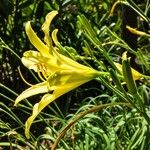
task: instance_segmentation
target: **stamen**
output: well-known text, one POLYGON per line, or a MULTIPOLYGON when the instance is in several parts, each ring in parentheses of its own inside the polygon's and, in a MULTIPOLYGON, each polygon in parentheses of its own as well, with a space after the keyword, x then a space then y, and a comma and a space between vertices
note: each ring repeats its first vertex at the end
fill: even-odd
POLYGON ((45 81, 45 80, 41 75, 41 73, 39 69, 38 70, 38 74, 39 78, 43 81, 45 81))
POLYGON ((46 74, 47 73, 42 70, 42 74, 45 79, 47 80, 48 78, 46 74))
POLYGON ((26 81, 21 72, 20 67, 18 67, 18 71, 21 78, 27 85, 32 86, 34 85, 32 84, 30 84, 30 83, 26 81))
POLYGON ((47 71, 46 73, 47 69, 45 65, 46 64, 41 64, 42 69, 41 70, 43 77, 47 80, 48 79, 47 76, 47 71))
POLYGON ((44 74, 42 73, 43 71, 42 71, 43 69, 41 64, 37 64, 37 67, 38 67, 38 72, 37 72, 39 77, 42 81, 45 81, 46 78, 45 77, 43 78, 42 75, 44 74), (42 75, 41 75, 42 74, 42 75), (45 78, 45 79, 44 78, 45 78))

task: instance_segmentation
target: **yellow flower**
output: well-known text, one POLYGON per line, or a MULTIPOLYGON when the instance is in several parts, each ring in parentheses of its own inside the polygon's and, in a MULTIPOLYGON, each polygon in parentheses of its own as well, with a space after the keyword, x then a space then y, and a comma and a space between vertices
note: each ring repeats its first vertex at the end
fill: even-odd
POLYGON ((25 27, 27 35, 30 41, 33 45, 38 51, 32 51, 34 50, 27 51, 23 54, 22 63, 28 68, 33 70, 38 73, 39 77, 41 78, 42 82, 32 86, 20 94, 15 101, 15 106, 21 101, 24 99, 34 95, 42 93, 46 93, 42 98, 40 102, 34 105, 32 114, 27 120, 25 124, 25 134, 27 138, 31 137, 29 133, 30 127, 36 117, 46 106, 59 97, 64 94, 89 81, 99 76, 100 75, 105 74, 104 72, 100 72, 86 66, 80 64, 65 56, 61 54, 60 53, 58 48, 52 44, 54 42, 56 45, 58 42, 56 34, 57 34, 57 29, 55 29, 52 33, 52 39, 49 35, 49 27, 53 18, 57 15, 57 11, 52 11, 47 15, 44 23, 42 27, 42 29, 45 35, 44 40, 44 42, 39 39, 36 34, 33 30, 31 26, 30 22, 27 22, 25 27))

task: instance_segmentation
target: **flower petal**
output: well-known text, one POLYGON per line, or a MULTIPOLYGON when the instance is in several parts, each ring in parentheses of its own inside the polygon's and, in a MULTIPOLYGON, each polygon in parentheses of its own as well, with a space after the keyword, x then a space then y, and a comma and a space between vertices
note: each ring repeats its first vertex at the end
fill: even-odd
POLYGON ((45 34, 44 40, 47 45, 48 46, 50 51, 51 51, 52 47, 52 41, 49 35, 49 27, 53 19, 58 13, 57 11, 53 11, 49 13, 46 15, 46 16, 44 24, 42 25, 42 29, 45 34))
MULTIPOLYGON (((53 50, 53 51, 56 57, 60 63, 61 64, 66 65, 68 67, 75 69, 79 69, 83 70, 84 69, 92 69, 88 67, 78 63, 78 62, 75 61, 70 58, 63 55, 58 52, 57 51, 55 47, 53 50)), ((60 43, 59 42, 57 38, 58 29, 54 29, 56 30, 53 30, 52 35, 53 42, 54 42, 56 46, 60 43)), ((63 68, 65 68, 64 66, 63 68)))
POLYGON ((47 82, 44 82, 37 84, 29 88, 20 94, 15 101, 14 107, 15 106, 21 101, 24 99, 25 99, 31 96, 43 93, 49 92, 50 89, 48 89, 47 82))
POLYGON ((26 51, 23 55, 22 59, 21 60, 24 65, 25 66, 29 69, 33 69, 35 72, 39 72, 38 71, 37 63, 38 65, 40 63, 39 59, 37 59, 39 54, 41 54, 39 52, 35 51, 26 51))
POLYGON ((25 26, 26 33, 30 41, 35 48, 40 51, 42 55, 47 56, 49 55, 49 49, 39 38, 33 30, 31 26, 31 25, 30 21, 28 21, 25 26))
POLYGON ((57 38, 58 29, 54 29, 52 32, 52 38, 55 45, 56 45, 56 47, 59 42, 57 38))
POLYGON ((57 61, 57 58, 51 55, 48 57, 46 57, 42 56, 40 52, 34 51, 26 51, 23 56, 22 61, 22 62, 28 69, 32 69, 36 72, 41 71, 38 67, 38 66, 42 66, 44 67, 44 71, 46 71, 46 74, 49 75, 57 71, 64 69, 64 70, 67 69, 71 69, 73 69, 69 67, 69 68, 68 67, 68 65, 63 64, 65 63, 61 64, 60 63, 58 59, 57 61))
POLYGON ((54 100, 54 98, 51 94, 47 94, 43 96, 40 102, 35 104, 33 108, 32 114, 27 120, 25 124, 25 134, 28 139, 30 138, 30 134, 29 133, 31 125, 32 124, 34 120, 37 116, 42 110, 44 108, 52 101, 54 100))
POLYGON ((56 49, 55 49, 53 50, 55 55, 54 55, 57 59, 59 62, 59 64, 63 66, 62 68, 68 68, 69 71, 69 67, 71 70, 95 70, 91 68, 81 64, 75 61, 70 58, 63 55, 56 51, 56 49))

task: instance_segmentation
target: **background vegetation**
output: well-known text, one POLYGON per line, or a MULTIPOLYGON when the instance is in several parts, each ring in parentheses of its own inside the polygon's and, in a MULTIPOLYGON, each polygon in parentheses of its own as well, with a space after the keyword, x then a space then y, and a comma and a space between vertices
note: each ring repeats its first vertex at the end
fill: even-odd
POLYGON ((119 150, 129 149, 145 150, 149 150, 150 140, 150 128, 149 130, 150 120, 149 116, 150 112, 149 102, 150 100, 150 86, 149 82, 150 64, 149 42, 150 8, 149 0, 141 1, 124 0, 118 2, 110 0, 40 0, 1 0, 0 3, 0 100, 0 149, 19 149, 36 150, 51 149, 53 143, 58 142, 56 145, 58 150, 71 150, 75 149, 80 150, 119 150), (20 60, 24 51, 31 49, 32 47, 28 40, 24 28, 24 24, 31 19, 35 31, 37 31, 38 36, 42 38, 43 34, 40 28, 44 20, 45 15, 52 10, 58 10, 59 14, 52 22, 52 28, 59 28, 58 37, 65 51, 65 55, 85 65, 90 66, 98 70, 109 72, 110 76, 101 77, 90 82, 63 96, 47 107, 38 117, 31 130, 32 137, 28 141, 24 135, 24 123, 31 113, 32 108, 32 104, 39 100, 40 96, 36 96, 24 101, 17 107, 13 106, 16 98, 27 86, 22 80, 18 72, 19 66, 25 79, 33 84, 38 82, 34 73, 26 69, 22 64, 20 60), (131 66, 144 75, 142 75, 135 80, 134 74, 131 74, 131 66), (121 75, 113 62, 122 63, 123 68, 123 72, 121 75), (125 28, 127 24, 143 33, 136 32, 133 33, 125 28), (122 59, 122 54, 126 51, 131 59, 122 59), (125 16, 127 10, 131 11, 130 15, 125 16), (81 112, 86 113, 83 117, 81 112), (64 136, 60 137, 62 132, 64 136), (131 20, 136 20, 136 23, 131 20))

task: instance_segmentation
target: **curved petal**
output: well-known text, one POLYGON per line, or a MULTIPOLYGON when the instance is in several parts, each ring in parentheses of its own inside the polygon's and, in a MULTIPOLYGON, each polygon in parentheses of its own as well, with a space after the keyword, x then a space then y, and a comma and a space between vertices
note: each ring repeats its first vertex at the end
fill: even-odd
POLYGON ((38 68, 38 64, 39 65, 43 66, 45 70, 47 75, 49 76, 50 74, 55 72, 59 70, 61 70, 72 69, 69 67, 68 69, 68 65, 63 64, 65 63, 61 64, 59 63, 59 59, 58 61, 57 58, 51 55, 48 57, 46 57, 42 56, 40 52, 34 51, 26 51, 23 56, 22 61, 22 62, 24 65, 25 66, 29 69, 33 69, 35 72, 42 71, 38 68))
POLYGON ((44 40, 49 48, 50 48, 50 52, 52 48, 52 43, 51 39, 49 35, 49 27, 51 23, 51 22, 53 19, 58 13, 57 11, 53 11, 49 13, 46 15, 46 16, 44 24, 42 25, 42 29, 45 34, 44 40))
POLYGON ((27 120, 25 124, 25 134, 28 139, 30 138, 30 134, 29 133, 31 125, 32 124, 34 120, 37 116, 42 110, 44 108, 49 104, 47 103, 49 103, 55 99, 51 97, 53 96, 51 94, 47 94, 43 96, 40 102, 35 104, 33 108, 32 114, 27 120), (42 101, 42 105, 41 103, 42 101))
MULTIPOLYGON (((75 61, 70 58, 63 55, 58 52, 57 51, 54 47, 53 51, 58 60, 59 60, 60 64, 63 64, 67 66, 67 67, 71 67, 72 68, 73 66, 73 69, 82 69, 80 70, 87 69, 92 69, 88 67, 78 63, 78 62, 75 61)), ((53 30, 52 35, 53 42, 54 42, 56 46, 57 46, 57 45, 59 42, 57 38, 58 29, 54 29, 56 30, 53 30)))
POLYGON ((47 82, 44 82, 37 84, 29 88, 20 94, 15 101, 14 107, 15 106, 21 101, 24 99, 25 99, 34 95, 41 94, 41 93, 45 93, 49 92, 50 89, 48 89, 47 82))
POLYGON ((55 45, 57 46, 58 42, 59 44, 57 37, 58 29, 54 29, 52 32, 52 38, 55 45))
POLYGON ((56 56, 60 63, 61 64, 65 66, 66 66, 71 69, 72 67, 73 69, 74 70, 95 70, 91 68, 81 64, 75 61, 70 58, 63 55, 59 53, 55 50, 53 50, 55 55, 55 58, 56 56))
POLYGON ((30 21, 28 21, 25 26, 26 33, 30 41, 35 48, 40 51, 42 55, 47 56, 49 55, 49 49, 39 38, 33 30, 31 26, 31 25, 30 21))
POLYGON ((24 65, 25 66, 29 69, 32 69, 36 72, 38 72, 38 69, 37 64, 41 63, 40 62, 38 58, 37 60, 39 53, 40 52, 34 51, 28 51, 24 53, 22 59, 21 60, 24 65))

